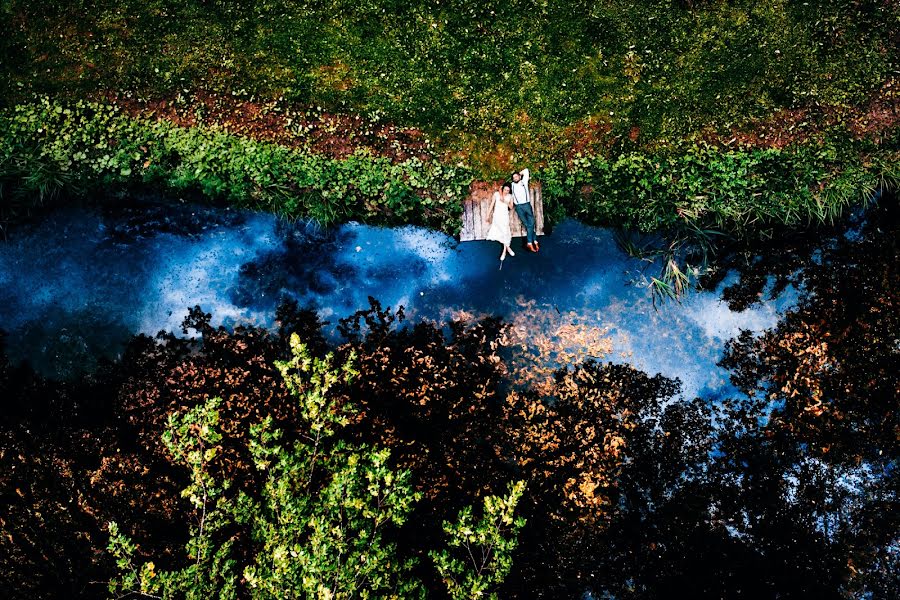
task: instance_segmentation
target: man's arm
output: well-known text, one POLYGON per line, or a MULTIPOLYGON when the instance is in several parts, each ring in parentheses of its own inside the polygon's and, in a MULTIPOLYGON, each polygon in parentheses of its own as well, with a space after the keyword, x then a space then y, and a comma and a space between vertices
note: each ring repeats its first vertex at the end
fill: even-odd
POLYGON ((524 184, 527 187, 529 183, 530 177, 530 173, 528 168, 524 168, 520 173, 521 176, 524 184))

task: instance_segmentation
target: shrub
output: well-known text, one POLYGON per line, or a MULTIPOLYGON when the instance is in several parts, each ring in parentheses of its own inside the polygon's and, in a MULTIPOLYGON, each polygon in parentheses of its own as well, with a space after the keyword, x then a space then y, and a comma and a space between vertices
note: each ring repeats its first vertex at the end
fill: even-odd
POLYGON ((552 204, 560 204, 568 215, 591 224, 616 225, 646 233, 683 228, 710 229, 744 238, 779 225, 792 227, 832 221, 850 207, 869 197, 882 184, 896 184, 898 154, 887 149, 880 151, 873 157, 862 151, 861 145, 836 138, 825 140, 822 145, 798 145, 785 148, 752 148, 722 149, 703 144, 696 144, 652 153, 630 152, 614 156, 579 157, 567 163, 551 163, 539 173, 545 198, 552 204))
POLYGON ((462 200, 472 176, 465 168, 412 158, 399 163, 359 152, 345 159, 332 159, 207 128, 182 128, 165 121, 132 118, 111 104, 83 101, 67 102, 45 98, 0 112, 0 165, 12 165, 0 172, 8 187, 33 196, 36 203, 48 194, 37 194, 47 180, 72 195, 106 193, 140 183, 152 183, 174 192, 194 192, 241 207, 267 210, 292 218, 313 218, 324 224, 354 220, 383 225, 417 224, 455 233, 460 223, 462 200), (41 174, 53 173, 52 179, 41 174), (78 182, 77 188, 67 183, 78 182))
MULTIPOLYGON (((171 414, 163 441, 176 462, 190 469, 190 482, 181 495, 189 500, 197 518, 186 547, 188 561, 182 567, 158 571, 152 562, 134 565, 135 544, 111 522, 109 551, 115 558, 121 574, 109 583, 110 594, 136 594, 167 598, 238 598, 242 574, 250 598, 409 598, 425 596, 424 586, 410 574, 415 560, 404 559, 385 531, 403 525, 420 494, 412 490, 409 471, 389 467, 390 450, 348 444, 336 438, 336 431, 346 425, 353 409, 331 391, 357 377, 352 355, 342 366, 334 365, 332 354, 323 359, 313 357, 296 334, 290 338, 291 359, 276 363, 288 389, 298 401, 301 429, 298 441, 285 446, 271 416, 251 428, 249 448, 256 467, 266 475, 259 492, 232 491, 232 482, 215 477, 210 466, 220 453, 222 437, 218 430, 220 399, 215 398, 182 413, 171 414), (249 530, 249 541, 242 532, 249 530)), ((509 570, 515 536, 523 521, 513 521, 513 512, 524 486, 518 483, 508 499, 485 498, 490 523, 499 518, 497 526, 485 525, 486 540, 497 548, 488 577, 478 584, 481 591, 500 584, 509 570)))

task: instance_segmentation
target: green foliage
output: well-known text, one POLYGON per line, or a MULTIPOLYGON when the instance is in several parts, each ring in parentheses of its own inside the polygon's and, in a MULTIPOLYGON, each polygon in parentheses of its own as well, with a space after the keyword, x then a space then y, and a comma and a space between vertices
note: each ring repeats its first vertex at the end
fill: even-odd
POLYGON ((415 562, 399 558, 396 544, 386 542, 382 532, 386 526, 403 524, 418 496, 411 488, 408 471, 395 472, 388 466, 389 450, 353 450, 337 447, 327 456, 329 479, 313 501, 308 495, 308 481, 305 476, 311 472, 314 455, 308 447, 298 447, 292 452, 270 446, 265 448, 265 455, 275 452, 278 458, 269 468, 261 503, 242 496, 242 512, 253 516, 253 540, 261 546, 254 564, 245 569, 244 574, 252 597, 277 599, 296 596, 311 598, 361 598, 380 597, 411 598, 424 596, 422 585, 408 575, 415 562))
POLYGON ((131 118, 110 104, 79 101, 70 103, 42 98, 35 102, 18 106, 0 113, 0 164, 8 165, 0 175, 23 194, 33 194, 42 187, 76 193, 146 183, 160 184, 173 191, 198 192, 211 199, 220 199, 241 207, 269 210, 291 218, 310 217, 325 224, 355 220, 380 224, 420 224, 455 233, 461 217, 461 202, 471 178, 467 169, 413 158, 402 163, 358 153, 339 161, 206 128, 183 129, 167 122, 131 118), (77 190, 66 183, 77 180, 77 190))
POLYGON ((631 152, 612 157, 582 157, 565 164, 552 164, 540 172, 545 197, 564 205, 569 215, 592 224, 613 224, 643 232, 691 227, 714 230, 740 237, 779 225, 791 227, 832 221, 850 206, 865 198, 895 170, 897 154, 886 149, 878 152, 879 161, 868 160, 857 144, 831 138, 816 146, 795 146, 782 149, 743 149, 725 150, 702 144, 690 145, 680 149, 651 153, 631 152))
POLYGON ((221 399, 215 398, 182 414, 170 414, 167 432, 163 434, 163 441, 176 462, 188 468, 190 472, 190 483, 182 492, 182 497, 188 499, 197 516, 196 520, 191 526, 186 551, 189 562, 184 568, 167 571, 157 571, 153 562, 148 562, 138 567, 134 565, 135 544, 120 531, 116 523, 109 523, 110 540, 108 550, 116 560, 120 576, 110 581, 109 590, 113 596, 133 594, 164 598, 183 598, 187 600, 232 599, 237 597, 238 568, 232 553, 235 538, 226 534, 240 514, 236 511, 228 494, 230 481, 217 481, 210 473, 210 466, 220 451, 221 436, 217 429, 221 399))
MULTIPOLYGON (((386 531, 404 524, 420 495, 412 489, 409 471, 390 468, 390 450, 345 444, 334 434, 346 424, 350 409, 342 404, 334 391, 357 377, 352 354, 345 364, 335 367, 331 354, 322 359, 313 357, 295 333, 290 339, 291 359, 276 363, 289 391, 299 400, 302 429, 296 442, 285 442, 285 433, 275 428, 271 415, 250 429, 250 450, 255 467, 265 475, 260 491, 233 490, 229 481, 219 481, 212 475, 211 464, 217 458, 222 437, 217 428, 221 399, 212 399, 181 414, 171 414, 164 441, 174 460, 190 470, 190 483, 182 495, 190 501, 197 519, 186 547, 189 564, 172 570, 158 571, 152 561, 135 566, 136 545, 111 522, 109 551, 116 561, 120 575, 109 583, 110 594, 189 599, 249 597, 259 599, 304 598, 312 599, 389 598, 402 599, 424 597, 424 586, 411 575, 416 560, 404 558, 386 531), (243 552, 234 547, 241 540, 243 552)), ((476 526, 477 543, 486 549, 483 573, 471 581, 481 589, 501 583, 510 568, 516 533, 525 521, 512 517, 525 484, 515 484, 508 498, 486 498, 484 519, 476 526)), ((470 527, 471 509, 462 513, 458 530, 470 527)))
POLYGON ((411 490, 408 471, 394 472, 388 465, 390 451, 348 447, 342 443, 327 444, 337 429, 347 424, 348 407, 338 405, 331 390, 336 385, 349 382, 359 374, 352 367, 353 356, 339 369, 333 368, 331 355, 322 361, 311 356, 296 334, 290 337, 292 359, 276 363, 290 392, 300 400, 300 415, 306 425, 305 438, 290 451, 278 444, 282 433, 273 429, 271 416, 252 429, 251 449, 256 466, 268 473, 261 502, 242 495, 242 514, 253 515, 252 536, 261 547, 254 564, 243 572, 254 598, 282 598, 297 595, 313 598, 397 597, 410 598, 423 595, 421 585, 406 575, 415 563, 398 559, 396 545, 383 540, 383 526, 403 524, 419 495, 411 490), (320 488, 315 477, 318 464, 329 473, 320 488))
POLYGON ((339 404, 335 395, 329 393, 335 385, 341 382, 351 382, 359 373, 352 367, 357 357, 352 353, 348 356, 347 361, 339 370, 334 369, 332 363, 333 355, 329 354, 324 361, 311 356, 306 346, 297 334, 292 334, 289 341, 292 354, 290 360, 274 362, 290 392, 300 400, 300 416, 306 422, 313 441, 332 436, 337 428, 347 424, 347 417, 351 411, 351 407, 339 404))
POLYGON ((429 553, 453 600, 473 600, 485 598, 497 599, 496 593, 491 591, 502 582, 509 572, 513 563, 512 554, 517 545, 517 533, 525 525, 525 518, 515 518, 515 509, 524 492, 525 481, 510 484, 508 496, 503 497, 489 496, 484 499, 483 515, 476 522, 471 505, 460 512, 457 523, 444 522, 443 529, 449 537, 449 549, 429 553))
MULTIPOLYGON (((434 227, 455 235, 459 227, 462 202, 473 174, 465 168, 413 158, 399 164, 360 153, 339 161, 206 128, 183 129, 166 122, 130 118, 112 105, 81 101, 70 103, 44 98, 0 113, 0 167, 5 215, 14 213, 16 199, 42 203, 64 191, 75 194, 142 183, 160 184, 174 191, 194 191, 244 207, 268 210, 291 217, 310 217, 326 224, 354 220, 391 225, 412 223, 434 227)), ((592 224, 616 225, 643 232, 684 230, 715 231, 739 236, 766 230, 774 225, 796 226, 830 221, 879 185, 897 183, 896 142, 875 146, 837 136, 813 145, 796 145, 781 149, 740 148, 724 150, 703 144, 688 144, 672 149, 577 157, 569 161, 552 161, 535 175, 542 181, 547 214, 554 219, 570 216, 592 224)))

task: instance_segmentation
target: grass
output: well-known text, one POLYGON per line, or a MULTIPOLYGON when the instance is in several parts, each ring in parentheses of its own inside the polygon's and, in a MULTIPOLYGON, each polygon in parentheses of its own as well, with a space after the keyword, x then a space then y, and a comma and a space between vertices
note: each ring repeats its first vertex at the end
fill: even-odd
POLYGON ((487 172, 515 163, 554 159, 581 145, 601 147, 618 144, 652 147, 732 129, 798 106, 859 106, 898 71, 897 3, 878 1, 815 0, 802 2, 744 0, 683 2, 656 0, 553 1, 517 0, 501 3, 454 0, 446 3, 376 0, 348 3, 335 1, 263 0, 248 5, 227 0, 81 0, 37 4, 23 0, 6 0, 0 5, 8 34, 2 42, 6 102, 18 102, 34 93, 81 97, 112 90, 150 99, 200 90, 241 98, 270 99, 387 119, 428 132, 444 150, 487 172), (596 140, 584 139, 584 124, 601 126, 596 140))
POLYGON ((56 202, 62 193, 78 191, 71 173, 54 162, 40 157, 34 153, 0 154, 0 237, 5 237, 8 227, 19 219, 56 202))

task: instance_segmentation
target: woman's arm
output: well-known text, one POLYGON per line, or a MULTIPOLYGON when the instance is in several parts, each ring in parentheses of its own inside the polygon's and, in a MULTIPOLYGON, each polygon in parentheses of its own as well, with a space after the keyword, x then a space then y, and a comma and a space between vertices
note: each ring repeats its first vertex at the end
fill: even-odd
POLYGON ((487 222, 492 224, 492 219, 494 210, 496 204, 500 198, 500 191, 495 191, 492 197, 488 213, 487 222))

